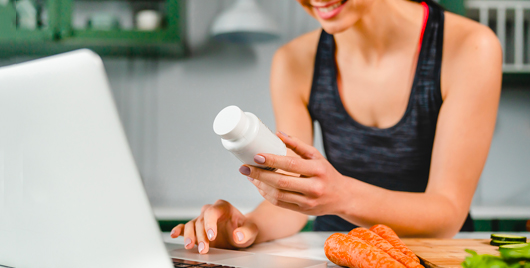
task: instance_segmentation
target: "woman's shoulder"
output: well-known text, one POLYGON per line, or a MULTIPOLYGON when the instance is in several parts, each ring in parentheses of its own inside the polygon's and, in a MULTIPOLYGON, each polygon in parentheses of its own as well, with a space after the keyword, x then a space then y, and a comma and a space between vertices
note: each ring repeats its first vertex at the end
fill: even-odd
POLYGON ((282 64, 286 64, 295 70, 300 68, 305 69, 310 66, 312 69, 317 49, 317 47, 321 31, 321 29, 317 29, 312 31, 298 37, 285 44, 279 48, 276 52, 274 56, 274 61, 282 64))
POLYGON ((284 93, 299 95, 303 101, 307 103, 309 98, 316 52, 321 31, 321 29, 317 29, 296 38, 279 48, 273 57, 271 75, 271 91, 280 91, 284 93))
MULTIPOLYGON (((442 83, 447 85, 457 83, 461 79, 464 74, 475 75, 498 73, 502 70, 502 49, 499 40, 493 31, 488 27, 470 19, 449 12, 445 12, 444 36, 442 66, 442 83)), ((442 86, 442 96, 448 92, 445 92, 442 86)), ((480 79, 480 77, 475 77, 471 79, 480 79)))
MULTIPOLYGON (((468 18, 448 12, 445 12, 445 21, 444 46, 448 45, 449 53, 458 52, 469 47, 475 47, 476 45, 485 46, 490 49, 495 49, 499 47, 498 39, 493 31, 488 27, 468 18)), ((443 51, 447 50, 445 46, 443 51)))

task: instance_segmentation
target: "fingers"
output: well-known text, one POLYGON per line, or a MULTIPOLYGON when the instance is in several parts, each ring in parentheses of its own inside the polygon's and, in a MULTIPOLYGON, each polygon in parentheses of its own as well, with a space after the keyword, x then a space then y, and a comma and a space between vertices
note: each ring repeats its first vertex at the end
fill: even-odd
POLYGON ((196 239, 195 232, 195 220, 192 220, 185 224, 184 229, 184 235, 183 235, 185 240, 184 243, 186 249, 191 249, 195 243, 196 239))
POLYGON ((278 189, 285 190, 291 192, 295 192, 300 193, 304 195, 308 195, 313 196, 317 194, 313 192, 315 188, 311 179, 296 177, 285 175, 275 172, 264 170, 263 169, 249 166, 243 166, 239 171, 243 174, 255 180, 251 182, 258 186, 259 182, 263 182, 278 189))
POLYGON ((195 232, 197 240, 198 250, 199 254, 204 254, 208 252, 209 248, 209 241, 206 234, 204 226, 204 219, 205 218, 201 217, 195 221, 195 232))
POLYGON ((171 238, 176 238, 181 235, 183 228, 184 230, 184 224, 180 224, 178 225, 172 229, 171 233, 170 234, 171 238))
POLYGON ((203 206, 201 214, 198 218, 192 220, 185 224, 180 224, 173 228, 170 237, 175 238, 179 236, 185 236, 185 249, 193 249, 196 243, 199 254, 205 254, 209 252, 209 247, 231 248, 236 247, 248 247, 254 242, 257 235, 257 225, 250 223, 245 223, 246 219, 243 214, 229 203, 223 200, 218 200, 215 204, 203 206))
POLYGON ((300 212, 304 212, 299 205, 282 201, 271 199, 273 198, 269 195, 267 195, 264 191, 259 189, 259 192, 266 200, 267 201, 273 205, 291 210, 300 212))
POLYGON ((242 248, 250 246, 255 240, 257 236, 258 232, 258 230, 257 225, 252 222, 248 220, 246 220, 243 224, 243 225, 233 230, 233 240, 235 244, 234 246, 237 247, 242 247, 242 248))
POLYGON ((201 209, 201 215, 210 207, 212 206, 209 204, 202 206, 201 209))
POLYGON ((190 249, 193 248, 194 242, 196 240, 195 235, 195 225, 196 219, 195 219, 191 221, 190 221, 184 225, 185 224, 180 224, 173 228, 170 234, 171 238, 176 238, 181 235, 185 236, 184 237, 184 244, 186 249, 190 249))
POLYGON ((195 241, 199 241, 199 253, 203 253, 200 251, 208 252, 208 245, 200 241, 204 241, 204 229, 197 229, 198 228, 204 228, 202 223, 203 223, 202 217, 198 218, 193 220, 185 224, 180 224, 173 228, 170 234, 171 238, 176 238, 181 235, 185 236, 184 237, 184 245, 186 249, 190 249, 194 247, 195 241), (197 237, 196 234, 200 234, 197 237))
POLYGON ((306 159, 298 158, 300 157, 283 156, 271 154, 259 154, 254 157, 254 161, 258 164, 283 170, 291 173, 300 174, 306 176, 312 176, 319 175, 319 171, 318 166, 315 165, 314 161, 309 161, 306 159))
POLYGON ((223 200, 219 200, 213 205, 208 207, 204 212, 204 225, 207 237, 210 242, 216 239, 218 232, 217 223, 220 218, 225 216, 229 214, 230 212, 231 205, 227 202, 223 200))
POLYGON ((279 206, 284 204, 282 203, 287 203, 294 204, 300 207, 310 207, 312 200, 305 196, 299 193, 281 190, 278 189, 265 183, 255 179, 251 182, 259 189, 261 195, 268 201, 274 205, 279 206))
POLYGON ((277 136, 285 143, 287 147, 303 158, 306 159, 314 159, 321 158, 322 156, 318 150, 312 146, 309 145, 305 143, 294 137, 289 136, 286 134, 282 132, 277 132, 277 136))

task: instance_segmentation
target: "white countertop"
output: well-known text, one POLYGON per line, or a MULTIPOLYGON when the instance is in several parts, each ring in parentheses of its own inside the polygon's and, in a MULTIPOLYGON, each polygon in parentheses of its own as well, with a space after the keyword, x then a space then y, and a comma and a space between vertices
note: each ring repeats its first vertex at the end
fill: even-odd
POLYGON ((497 219, 526 220, 530 220, 530 206, 525 207, 521 206, 473 206, 471 209, 471 215, 473 219, 497 219))
MULTIPOLYGON (((243 250, 245 251, 283 256, 305 258, 328 261, 324 253, 324 242, 333 232, 303 232, 290 237, 276 240, 255 245, 249 248, 243 250)), ((167 232, 163 232, 163 237, 164 241, 170 243, 183 244, 184 240, 183 237, 172 239, 167 232)))
MULTIPOLYGON (((274 255, 322 260, 327 261, 324 251, 324 244, 326 239, 335 232, 304 232, 285 238, 273 241, 259 244, 243 250, 245 251, 270 254, 274 255)), ((453 238, 465 238, 486 239, 490 238, 491 232, 468 232, 466 233, 459 233, 453 238)), ((172 239, 167 232, 163 232, 163 237, 164 241, 169 243, 184 244, 183 237, 172 239)), ((509 233, 530 237, 530 232, 525 232, 523 233, 509 233)), ((328 267, 338 267, 329 262, 328 262, 328 267)))
MULTIPOLYGON (((303 232, 290 237, 285 238, 259 244, 243 250, 244 251, 268 254, 282 256, 302 258, 320 260, 328 262, 328 267, 340 267, 328 261, 328 260, 324 252, 324 241, 334 232, 303 232)), ((168 232, 163 232, 163 238, 166 243, 184 244, 184 238, 180 237, 173 239, 170 237, 168 232)))

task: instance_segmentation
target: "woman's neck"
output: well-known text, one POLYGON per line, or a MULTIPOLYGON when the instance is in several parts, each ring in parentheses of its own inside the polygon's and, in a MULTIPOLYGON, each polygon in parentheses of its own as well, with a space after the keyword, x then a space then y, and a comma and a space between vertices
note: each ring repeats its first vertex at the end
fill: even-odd
POLYGON ((403 0, 374 0, 373 4, 359 20, 350 28, 340 33, 334 35, 335 37, 337 49, 342 55, 361 56, 367 63, 376 64, 386 54, 396 51, 403 51, 403 48, 412 47, 418 42, 422 26, 423 10, 417 3, 403 0))

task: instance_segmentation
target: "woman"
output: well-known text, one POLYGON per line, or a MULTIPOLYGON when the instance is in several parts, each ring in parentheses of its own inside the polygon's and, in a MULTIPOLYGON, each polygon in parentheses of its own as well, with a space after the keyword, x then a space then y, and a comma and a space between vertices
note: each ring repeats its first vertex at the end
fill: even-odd
POLYGON ((200 253, 207 253, 209 247, 238 248, 295 234, 306 224, 309 215, 316 215, 315 230, 348 231, 356 226, 366 227, 380 223, 390 226, 401 236, 434 237, 451 237, 460 230, 472 230, 469 207, 487 156, 493 133, 501 87, 502 65, 501 46, 490 29, 465 18, 444 11, 432 2, 420 3, 403 0, 298 0, 304 9, 321 23, 322 28, 299 37, 279 49, 272 60, 271 91, 279 138, 291 149, 287 156, 260 154, 255 157, 255 162, 280 169, 286 173, 272 172, 244 165, 239 170, 255 185, 266 200, 251 213, 244 215, 226 201, 204 206, 199 217, 172 230, 172 237, 184 236, 186 248, 191 249, 196 243, 200 253), (313 123, 316 119, 321 124, 327 160, 313 146, 313 123))

